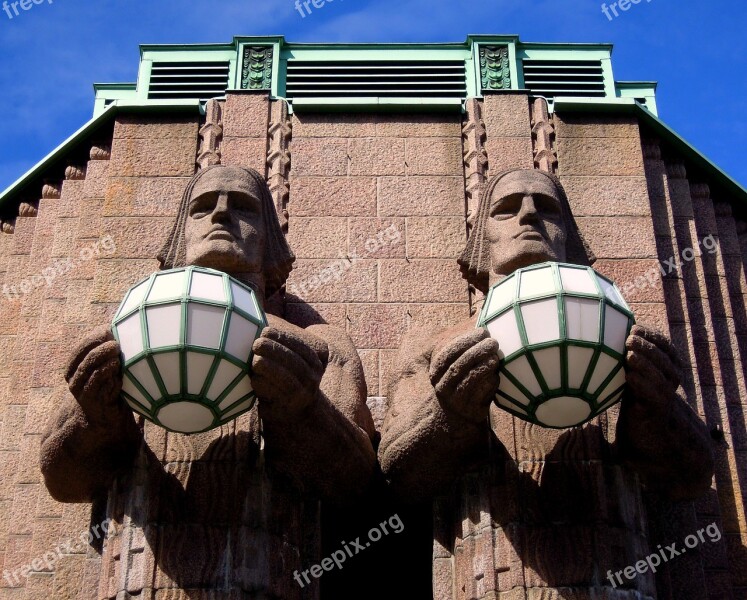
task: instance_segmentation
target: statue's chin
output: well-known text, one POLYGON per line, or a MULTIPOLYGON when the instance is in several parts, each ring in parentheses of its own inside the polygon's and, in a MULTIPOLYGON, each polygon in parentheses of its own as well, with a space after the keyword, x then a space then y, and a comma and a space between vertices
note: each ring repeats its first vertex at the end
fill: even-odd
POLYGON ((212 240, 201 244, 193 251, 187 251, 187 263, 194 265, 215 269, 229 273, 234 272, 239 273, 259 271, 260 267, 257 262, 249 259, 236 242, 227 240, 212 240))
POLYGON ((500 278, 509 275, 518 269, 540 263, 551 261, 562 262, 565 257, 559 257, 546 242, 537 240, 524 240, 514 251, 511 256, 507 256, 503 255, 498 265, 494 267, 493 272, 500 278))

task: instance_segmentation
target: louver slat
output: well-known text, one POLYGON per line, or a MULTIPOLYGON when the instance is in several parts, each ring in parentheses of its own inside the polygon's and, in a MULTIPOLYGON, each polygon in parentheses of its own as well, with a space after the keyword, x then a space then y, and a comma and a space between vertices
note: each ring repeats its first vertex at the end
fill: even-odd
POLYGON ((525 87, 534 93, 550 98, 560 96, 604 97, 606 95, 603 66, 600 60, 578 61, 568 61, 523 59, 523 66, 525 87))
POLYGON ((435 97, 466 97, 466 76, 464 61, 419 62, 415 61, 348 61, 326 62, 289 60, 287 68, 286 93, 289 98, 300 97, 414 97, 418 96, 435 97))
POLYGON ((155 62, 152 66, 148 92, 148 99, 172 99, 187 98, 208 99, 224 95, 228 86, 229 72, 229 62, 181 63, 155 62))

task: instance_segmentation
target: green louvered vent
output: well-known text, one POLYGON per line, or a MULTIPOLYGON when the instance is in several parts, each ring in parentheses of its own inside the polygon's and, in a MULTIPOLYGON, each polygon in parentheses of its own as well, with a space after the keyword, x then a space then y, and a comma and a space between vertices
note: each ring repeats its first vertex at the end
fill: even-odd
POLYGON ((224 95, 228 86, 229 72, 229 62, 153 62, 148 91, 148 99, 208 99, 224 95))
POLYGON ((603 69, 601 60, 580 60, 576 61, 558 60, 523 59, 523 67, 525 87, 536 94, 551 98, 558 96, 593 97, 602 97, 606 95, 603 69))
POLYGON ((321 61, 289 60, 287 67, 286 94, 287 98, 320 97, 466 97, 466 79, 465 62, 461 60, 421 61, 388 60, 368 61, 321 61))

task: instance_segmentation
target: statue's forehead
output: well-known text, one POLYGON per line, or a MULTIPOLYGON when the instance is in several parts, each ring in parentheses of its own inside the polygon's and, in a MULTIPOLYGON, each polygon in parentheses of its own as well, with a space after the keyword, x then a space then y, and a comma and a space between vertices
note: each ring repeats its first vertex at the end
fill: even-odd
POLYGON ((497 182, 493 190, 491 198, 494 201, 506 196, 519 192, 530 193, 542 193, 559 199, 559 193, 553 182, 547 177, 536 172, 528 171, 517 171, 506 175, 497 182))
POLYGON ((214 169, 206 173, 197 181, 191 195, 192 198, 204 193, 212 191, 231 190, 244 192, 259 197, 259 187, 255 179, 242 170, 226 168, 214 169))

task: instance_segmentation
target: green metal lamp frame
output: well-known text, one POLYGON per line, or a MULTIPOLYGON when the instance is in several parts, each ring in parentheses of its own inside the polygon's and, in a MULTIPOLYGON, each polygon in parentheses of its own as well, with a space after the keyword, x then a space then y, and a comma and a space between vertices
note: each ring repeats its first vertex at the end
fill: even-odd
POLYGON ((243 396, 223 409, 217 408, 244 376, 251 374, 250 362, 243 362, 225 351, 232 315, 236 314, 257 325, 256 340, 268 322, 252 288, 220 271, 202 267, 190 266, 156 272, 130 289, 125 296, 112 322, 112 330, 116 340, 120 341, 116 326, 132 315, 139 312, 143 346, 144 350, 126 361, 122 358, 124 375, 151 404, 150 408, 144 406, 130 395, 122 390, 122 396, 133 410, 165 429, 173 431, 158 421, 157 415, 160 409, 169 404, 179 401, 193 401, 209 409, 214 417, 212 424, 201 431, 207 431, 232 420, 251 409, 256 401, 256 395, 253 391, 243 396), (216 349, 186 344, 188 304, 208 305, 224 309, 220 347, 216 349), (149 331, 145 308, 181 303, 181 327, 179 344, 151 349, 149 342, 149 331), (187 351, 213 356, 213 361, 199 395, 187 393, 187 351), (226 302, 189 296, 194 272, 206 273, 222 277, 226 302), (148 302, 148 297, 157 277, 178 272, 186 272, 186 282, 181 297, 175 296, 168 299, 148 302), (157 354, 179 353, 180 383, 180 394, 169 394, 153 359, 157 354), (227 360, 242 370, 215 400, 209 400, 206 396, 222 360, 227 360), (139 381, 129 373, 128 368, 142 360, 146 362, 161 393, 160 399, 153 398, 139 381), (239 308, 235 302, 231 282, 249 292, 260 319, 239 308), (125 313, 120 313, 134 289, 145 283, 147 287, 141 301, 125 313), (252 400, 251 404, 243 410, 233 413, 236 408, 248 399, 252 400))
POLYGON ((591 420, 612 406, 622 398, 623 384, 600 400, 599 395, 625 365, 625 353, 620 354, 599 341, 594 342, 569 338, 564 307, 566 297, 599 301, 599 338, 604 339, 606 312, 606 304, 628 317, 626 339, 635 321, 633 313, 625 303, 619 290, 614 283, 591 268, 573 264, 548 262, 520 269, 492 287, 487 295, 476 326, 487 328, 487 323, 513 310, 523 347, 503 358, 499 366, 500 376, 508 379, 532 402, 527 406, 499 390, 497 394, 520 409, 516 411, 504 404, 498 404, 502 408, 522 419, 547 428, 564 429, 569 427, 555 427, 541 423, 536 416, 536 410, 546 401, 557 397, 570 396, 584 399, 592 409, 588 418, 575 426, 581 425, 591 420), (556 297, 560 336, 556 340, 529 345, 525 323, 520 307, 528 303, 556 297), (556 291, 519 298, 521 281, 514 285, 514 295, 512 301, 501 309, 489 312, 491 301, 497 287, 504 285, 513 278, 519 278, 520 274, 551 266, 556 291), (532 353, 543 349, 560 347, 561 388, 550 389, 532 353), (594 352, 580 388, 570 387, 568 380, 568 347, 592 348, 594 352), (598 290, 598 295, 564 290, 559 267, 588 271, 598 290), (532 393, 515 377, 507 371, 504 367, 525 355, 542 391, 539 397, 532 393), (604 353, 621 362, 600 384, 593 394, 585 390, 593 376, 599 359, 604 353), (612 298, 601 287, 599 279, 606 281, 615 292, 620 302, 612 298))

